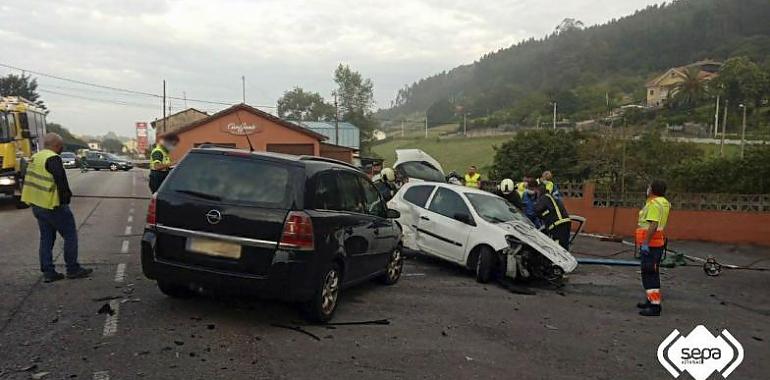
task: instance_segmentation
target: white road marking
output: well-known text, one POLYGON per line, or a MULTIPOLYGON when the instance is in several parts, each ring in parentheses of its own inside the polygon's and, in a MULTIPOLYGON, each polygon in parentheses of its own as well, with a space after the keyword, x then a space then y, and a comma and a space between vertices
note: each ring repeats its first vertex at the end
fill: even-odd
POLYGON ((127 219, 127 223, 132 223, 133 221, 133 216, 131 215, 129 215, 127 219))
POLYGON ((407 273, 402 275, 405 277, 411 277, 420 276, 424 276, 427 274, 423 273, 407 273))
POLYGON ((126 226, 124 235, 131 235, 132 231, 132 226, 126 226))
POLYGON ((129 241, 127 240, 123 240, 121 248, 121 253, 124 254, 128 253, 129 247, 129 241))
POLYGON ((98 371, 93 373, 93 380, 109 380, 110 378, 109 373, 106 371, 98 371))
POLYGON ((113 315, 107 315, 103 331, 103 337, 111 337, 117 333, 118 325, 119 310, 120 304, 118 300, 113 300, 108 303, 113 311, 113 315))
POLYGON ((134 214, 135 209, 134 208, 130 208, 129 210, 129 214, 134 214))
POLYGON ((125 278, 126 263, 119 263, 116 270, 115 279, 114 277, 115 282, 123 282, 125 278))

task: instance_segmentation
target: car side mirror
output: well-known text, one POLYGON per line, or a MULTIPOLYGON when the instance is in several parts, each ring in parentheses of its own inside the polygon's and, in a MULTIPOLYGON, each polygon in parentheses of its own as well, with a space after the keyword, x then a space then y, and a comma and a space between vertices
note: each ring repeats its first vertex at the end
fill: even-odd
POLYGON ((387 209, 386 214, 386 218, 391 219, 396 219, 400 218, 401 215, 399 211, 397 210, 391 209, 387 209))
POLYGON ((464 213, 455 213, 454 215, 454 219, 463 223, 470 225, 475 226, 475 222, 472 217, 468 214, 464 213))

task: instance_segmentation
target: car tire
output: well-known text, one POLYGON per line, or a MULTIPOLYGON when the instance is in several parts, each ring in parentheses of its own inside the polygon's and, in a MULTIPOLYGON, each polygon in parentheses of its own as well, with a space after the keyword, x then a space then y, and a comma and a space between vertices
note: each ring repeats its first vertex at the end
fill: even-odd
POLYGON ((479 253, 476 264, 476 278, 477 282, 482 283, 487 283, 491 280, 494 270, 497 261, 493 251, 488 247, 481 247, 479 253))
POLYGON ((95 168, 92 170, 99 171, 100 171, 100 168, 95 168))
POLYGON ((311 322, 318 323, 325 323, 332 319, 338 304, 342 279, 342 274, 340 266, 334 262, 327 269, 323 271, 312 299, 303 305, 302 309, 305 319, 311 322))
POLYGON ((118 166, 117 165, 113 163, 112 165, 111 163, 109 167, 110 171, 116 171, 118 170, 118 166))
POLYGON ((176 284, 171 283, 164 281, 158 281, 157 284, 160 291, 167 296, 174 298, 189 298, 193 296, 194 292, 187 287, 176 284))
POLYGON ((388 262, 386 266, 385 271, 379 278, 380 282, 386 285, 392 285, 398 282, 402 274, 403 270, 403 262, 404 260, 402 247, 399 245, 390 254, 388 262))

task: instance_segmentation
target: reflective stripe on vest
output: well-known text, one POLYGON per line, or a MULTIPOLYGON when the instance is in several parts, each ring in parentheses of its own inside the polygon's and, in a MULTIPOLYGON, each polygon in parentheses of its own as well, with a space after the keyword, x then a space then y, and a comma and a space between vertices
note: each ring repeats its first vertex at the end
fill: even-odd
POLYGON ((465 185, 469 187, 473 187, 478 188, 481 175, 479 173, 475 173, 472 177, 470 174, 466 174, 465 177, 465 185))
POLYGON ((52 174, 45 169, 46 160, 58 154, 50 150, 44 149, 31 157, 27 167, 27 171, 24 180, 21 200, 25 203, 48 209, 52 209, 60 205, 60 201, 57 188, 52 174))
POLYGON ((526 190, 527 184, 524 182, 519 182, 516 186, 518 194, 519 194, 520 198, 523 198, 524 194, 526 190))
MULTIPOLYGON (((562 214, 554 197, 550 194, 545 194, 546 196, 551 202, 553 206, 557 216, 557 220, 546 228, 550 230, 554 228, 559 225, 569 222, 570 222, 570 218, 564 218, 562 214)), ((545 216, 548 213, 544 213, 545 216)))
MULTIPOLYGON (((666 240, 665 233, 661 230, 657 230, 650 239, 648 245, 653 248, 665 246, 666 240)), ((646 239, 648 231, 648 228, 637 228, 635 231, 635 241, 637 246, 642 245, 646 239)))
POLYGON ((160 164, 164 165, 168 165, 171 163, 171 159, 169 153, 159 145, 156 145, 154 149, 151 151, 150 158, 151 158, 150 167, 151 170, 156 170, 154 165, 160 164), (157 151, 161 153, 163 158, 160 161, 152 159, 152 155, 157 151))

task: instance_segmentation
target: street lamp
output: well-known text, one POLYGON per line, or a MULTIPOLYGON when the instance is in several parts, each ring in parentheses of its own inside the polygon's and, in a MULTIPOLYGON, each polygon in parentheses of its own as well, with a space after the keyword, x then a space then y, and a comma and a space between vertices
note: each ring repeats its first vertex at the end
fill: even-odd
POLYGON ((744 159, 745 145, 746 121, 747 107, 745 104, 739 104, 739 107, 743 109, 743 113, 741 139, 741 146, 740 155, 741 159, 744 159))

